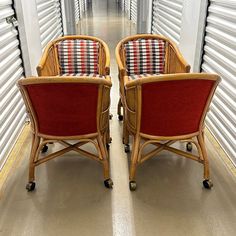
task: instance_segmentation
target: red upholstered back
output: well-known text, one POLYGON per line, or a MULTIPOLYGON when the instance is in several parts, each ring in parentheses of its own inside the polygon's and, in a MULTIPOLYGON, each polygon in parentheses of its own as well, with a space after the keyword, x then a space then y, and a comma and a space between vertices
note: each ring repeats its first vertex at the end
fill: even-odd
POLYGON ((39 132, 44 134, 58 136, 73 136, 93 133, 97 132, 97 124, 96 120, 98 96, 98 84, 92 84, 81 83, 65 84, 59 83, 45 84, 26 85, 29 96, 38 120, 38 124, 39 132))
POLYGON ((207 80, 190 80, 177 80, 148 83, 142 84, 142 101, 141 124, 141 132, 146 134, 160 136, 176 136, 189 134, 198 131, 201 118, 210 93, 215 81, 207 80))

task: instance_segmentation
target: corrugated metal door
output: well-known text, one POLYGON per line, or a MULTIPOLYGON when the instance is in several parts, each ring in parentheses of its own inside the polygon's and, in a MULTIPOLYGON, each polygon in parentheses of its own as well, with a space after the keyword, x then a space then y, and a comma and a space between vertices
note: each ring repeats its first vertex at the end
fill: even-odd
POLYGON ((79 0, 74 0, 75 12, 75 22, 78 23, 80 19, 80 11, 79 0))
POLYGON ((14 15, 13 4, 12 0, 6 0, 0 2, 0 169, 1 169, 7 157, 23 127, 26 117, 25 109, 24 104, 19 91, 15 83, 23 76, 23 70, 21 56, 21 52, 19 48, 18 32, 12 24, 7 22, 6 18, 14 15))
POLYGON ((83 14, 85 10, 84 5, 84 0, 79 0, 80 10, 82 16, 82 12, 83 14))
POLYGON ((37 10, 39 19, 39 23, 41 40, 42 48, 43 48, 51 41, 56 38, 60 36, 62 36, 63 32, 62 25, 62 20, 61 13, 60 0, 36 0, 37 6, 37 10))
POLYGON ((183 6, 183 0, 153 0, 152 27, 152 33, 155 34, 160 34, 165 36, 169 38, 177 44, 179 44, 180 39, 181 23, 182 14, 183 6))
POLYGON ((215 72, 221 76, 222 80, 217 90, 211 106, 211 108, 206 119, 207 125, 213 134, 236 165, 236 1, 216 0, 212 0, 208 9, 208 13, 206 31, 204 51, 203 57, 202 70, 206 72, 215 72))
POLYGON ((131 0, 125 0, 125 4, 124 2, 125 6, 125 12, 128 12, 129 11, 130 1, 131 0))
POLYGON ((130 18, 136 25, 137 23, 137 0, 131 0, 130 11, 130 18))

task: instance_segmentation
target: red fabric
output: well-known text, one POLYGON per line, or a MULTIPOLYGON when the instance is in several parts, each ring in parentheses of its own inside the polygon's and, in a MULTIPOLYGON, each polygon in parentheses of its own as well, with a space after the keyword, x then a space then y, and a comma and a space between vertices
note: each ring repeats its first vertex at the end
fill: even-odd
POLYGON ((181 81, 167 81, 143 84, 142 87, 142 101, 141 124, 141 132, 146 134, 160 136, 173 136, 189 134, 198 131, 199 126, 203 111, 207 101, 210 92, 215 81, 201 80, 183 80, 181 81))
POLYGON ((97 132, 97 124, 96 120, 98 91, 98 85, 92 84, 62 84, 48 84, 28 85, 27 88, 33 107, 38 118, 39 132, 47 135, 64 136, 70 136, 88 134, 97 132))

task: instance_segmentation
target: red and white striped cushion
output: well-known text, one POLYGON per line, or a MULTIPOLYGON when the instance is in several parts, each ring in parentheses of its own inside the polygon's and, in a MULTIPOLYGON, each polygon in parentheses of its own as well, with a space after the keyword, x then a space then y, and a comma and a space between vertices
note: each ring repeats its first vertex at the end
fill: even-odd
POLYGON ((127 71, 128 75, 137 74, 160 74, 164 73, 165 59, 165 43, 163 40, 151 39, 137 39, 139 40, 130 41, 125 44, 126 60, 127 71))
POLYGON ((61 41, 57 44, 58 56, 61 73, 62 74, 98 74, 99 62, 99 43, 91 40, 86 40, 77 39, 73 40, 65 40, 61 41))
POLYGON ((62 74, 62 76, 73 76, 88 77, 93 77, 100 78, 104 78, 106 77, 98 74, 87 74, 77 73, 79 74, 72 73, 68 74, 70 73, 64 73, 66 74, 62 74))
POLYGON ((159 74, 131 74, 130 76, 129 74, 129 79, 132 80, 138 79, 141 78, 153 76, 157 76, 159 74))

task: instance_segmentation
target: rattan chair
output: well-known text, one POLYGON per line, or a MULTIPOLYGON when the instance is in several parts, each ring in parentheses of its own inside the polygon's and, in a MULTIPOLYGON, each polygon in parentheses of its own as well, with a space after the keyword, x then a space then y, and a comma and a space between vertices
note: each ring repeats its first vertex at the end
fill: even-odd
MULTIPOLYGON (((100 39, 96 37, 89 36, 83 35, 71 35, 67 36, 61 37, 49 43, 46 47, 44 51, 38 66, 37 67, 38 76, 79 76, 88 77, 105 78, 110 77, 110 56, 109 49, 106 43, 100 39)), ((107 147, 109 147, 109 143, 111 143, 110 133, 108 131, 107 136, 107 147)), ((42 150, 43 152, 47 151, 48 147, 44 146, 42 150)), ((111 120, 112 116, 110 113, 109 118, 111 120)), ((107 121, 109 124, 109 120, 107 121)))
POLYGON ((129 153, 129 134, 126 128, 125 103, 124 80, 126 76, 128 80, 134 80, 138 78, 146 77, 161 74, 186 73, 190 71, 190 66, 186 62, 178 49, 173 42, 165 37, 159 35, 145 34, 138 34, 140 35, 130 36, 124 39, 119 42, 116 48, 116 58, 118 66, 120 87, 120 98, 117 111, 119 120, 123 120, 123 142, 125 145, 125 151, 129 153), (123 106, 123 114, 122 116, 121 109, 123 106))
POLYGON ((19 80, 18 84, 24 100, 31 122, 33 136, 29 167, 29 181, 26 187, 30 192, 35 189, 35 168, 39 165, 59 156, 64 154, 69 151, 75 151, 101 163, 103 167, 104 179, 104 183, 106 187, 111 188, 113 184, 109 172, 108 153, 106 147, 106 139, 108 130, 108 126, 110 99, 110 93, 111 83, 110 79, 98 78, 78 77, 53 76, 49 77, 38 77, 26 78, 19 80), (47 155, 41 155, 42 147, 51 142, 58 142, 66 147, 65 148, 47 155), (92 143, 97 151, 97 155, 82 148, 82 146, 87 143, 92 143), (70 140, 78 140, 76 144, 71 144, 70 140))
POLYGON ((220 80, 218 75, 199 73, 194 74, 188 73, 175 74, 154 76, 147 78, 141 78, 130 81, 127 76, 124 81, 125 87, 125 101, 127 108, 127 128, 129 133, 133 135, 134 139, 132 149, 130 171, 130 190, 136 190, 136 184, 135 177, 137 167, 147 160, 155 156, 162 150, 166 150, 202 163, 204 167, 204 179, 203 184, 205 188, 212 188, 212 183, 209 178, 209 167, 204 138, 204 120, 215 90, 220 80), (170 146, 177 141, 183 141, 191 143, 195 145, 198 151, 199 155, 195 155, 191 153, 170 146), (155 148, 148 152, 143 150, 149 145, 154 145, 155 148))

